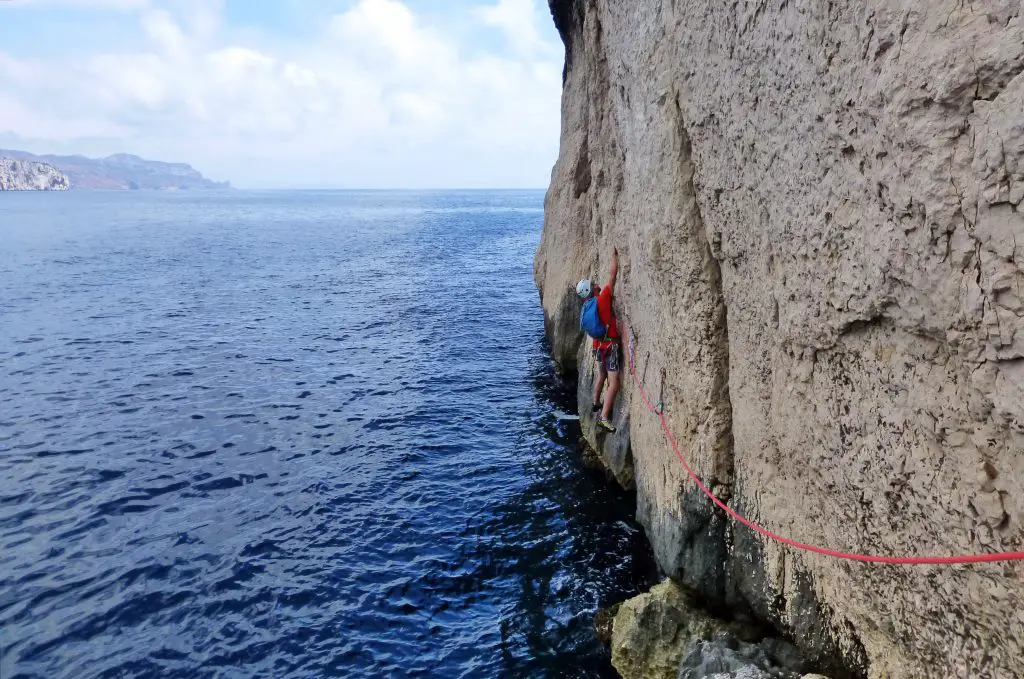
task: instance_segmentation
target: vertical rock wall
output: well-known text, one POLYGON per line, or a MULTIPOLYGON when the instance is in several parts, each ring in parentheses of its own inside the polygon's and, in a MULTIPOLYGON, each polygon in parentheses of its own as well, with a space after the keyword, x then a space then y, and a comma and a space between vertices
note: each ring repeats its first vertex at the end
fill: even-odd
MULTIPOLYGON (((1024 145, 1024 4, 1018 0, 857 0, 845 2, 810 0, 550 0, 567 49, 560 156, 553 172, 536 272, 555 358, 569 370, 579 368, 583 403, 593 374, 588 351, 581 349, 574 284, 581 276, 605 277, 613 244, 623 258, 616 309, 637 337, 636 360, 649 392, 663 395, 669 424, 694 467, 730 504, 779 533, 833 548, 884 554, 953 554, 1024 549, 1024 145)), ((1024 566, 896 567, 858 565, 782 549, 727 523, 698 495, 631 386, 625 387, 615 415, 624 433, 606 438, 584 427, 618 478, 638 490, 638 510, 662 567, 718 605, 746 606, 795 636, 813 657, 841 653, 847 665, 875 677, 1024 677, 1024 566)))

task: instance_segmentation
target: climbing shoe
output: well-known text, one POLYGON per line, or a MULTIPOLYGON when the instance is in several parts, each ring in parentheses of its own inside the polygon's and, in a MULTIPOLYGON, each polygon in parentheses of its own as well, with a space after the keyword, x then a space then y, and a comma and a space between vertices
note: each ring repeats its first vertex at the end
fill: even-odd
POLYGON ((603 403, 597 402, 596 402, 592 404, 591 411, 593 413, 595 413, 601 410, 603 406, 603 403))
POLYGON ((610 433, 615 433, 616 429, 608 420, 604 419, 599 419, 597 423, 600 428, 610 433))

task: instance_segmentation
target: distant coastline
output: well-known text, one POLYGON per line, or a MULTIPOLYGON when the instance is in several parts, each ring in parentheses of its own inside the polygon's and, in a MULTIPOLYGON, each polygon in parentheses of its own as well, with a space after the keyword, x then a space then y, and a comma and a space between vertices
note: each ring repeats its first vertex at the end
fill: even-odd
MULTIPOLYGON (((37 155, 22 151, 0 149, 0 162, 7 166, 27 163, 49 167, 65 178, 66 182, 64 189, 157 190, 204 190, 232 188, 230 182, 218 182, 208 179, 188 164, 147 160, 130 154, 116 154, 103 158, 93 159, 82 156, 37 155)), ((35 184, 22 181, 16 185, 24 187, 6 190, 48 190, 35 184)))

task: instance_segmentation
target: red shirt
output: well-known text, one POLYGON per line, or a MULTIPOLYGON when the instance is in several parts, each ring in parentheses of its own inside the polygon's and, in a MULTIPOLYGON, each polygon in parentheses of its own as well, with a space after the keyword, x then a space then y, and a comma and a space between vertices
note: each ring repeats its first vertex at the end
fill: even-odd
MULTIPOLYGON (((602 288, 598 298, 597 306, 599 319, 608 327, 607 335, 610 340, 618 340, 620 337, 617 325, 617 321, 612 308, 613 290, 609 285, 602 288)), ((593 344, 594 348, 598 348, 603 344, 611 344, 594 339, 593 344)))

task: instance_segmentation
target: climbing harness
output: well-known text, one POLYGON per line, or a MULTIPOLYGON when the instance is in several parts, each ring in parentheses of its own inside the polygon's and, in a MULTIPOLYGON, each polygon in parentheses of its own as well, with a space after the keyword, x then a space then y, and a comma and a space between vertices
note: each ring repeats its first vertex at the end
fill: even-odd
POLYGON ((688 464, 670 430, 663 409, 665 370, 661 369, 661 389, 660 398, 656 405, 652 403, 641 380, 637 375, 635 361, 635 335, 630 324, 629 331, 629 366, 631 374, 646 408, 660 420, 664 435, 687 473, 703 493, 717 506, 733 519, 765 537, 799 549, 841 559, 872 563, 911 565, 944 564, 964 564, 1024 560, 1024 552, 1009 552, 941 557, 900 557, 851 553, 839 551, 807 544, 781 536, 746 518, 741 515, 712 493, 688 464))

